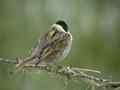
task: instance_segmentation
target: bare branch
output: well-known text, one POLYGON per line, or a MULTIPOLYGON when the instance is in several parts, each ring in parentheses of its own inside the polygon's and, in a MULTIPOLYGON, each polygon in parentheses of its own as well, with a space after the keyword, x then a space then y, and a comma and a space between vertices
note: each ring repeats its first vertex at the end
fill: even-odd
POLYGON ((101 84, 100 87, 111 88, 115 89, 120 87, 120 82, 116 82, 112 81, 110 82, 106 82, 101 84))
MULTIPOLYGON (((63 66, 58 66, 56 69, 54 66, 42 65, 36 66, 32 65, 28 65, 28 66, 23 67, 28 70, 29 69, 33 69, 44 70, 49 72, 54 73, 61 75, 63 75, 67 77, 69 77, 69 79, 78 78, 83 80, 93 87, 96 86, 94 87, 98 87, 107 88, 105 90, 109 88, 115 89, 120 87, 120 82, 113 82, 105 79, 92 76, 85 73, 86 72, 86 68, 84 73, 83 69, 84 71, 84 69, 79 68, 75 69, 74 67, 69 68, 71 67, 67 66, 69 67, 63 66)), ((95 70, 91 70, 87 69, 89 71, 93 71, 95 70)))
POLYGON ((17 60, 13 60, 0 58, 0 62, 2 63, 13 64, 17 64, 19 62, 17 60))
MULTIPOLYGON (((91 88, 91 90, 96 90, 95 89, 95 87, 101 87, 106 89, 104 90, 106 90, 110 88, 115 89, 120 88, 120 82, 115 82, 104 79, 100 77, 97 77, 93 75, 89 75, 87 72, 95 73, 99 74, 103 74, 99 71, 88 69, 83 68, 71 67, 67 66, 51 65, 41 65, 37 66, 33 65, 26 65, 25 67, 24 65, 24 70, 26 70, 30 71, 31 69, 40 70, 45 70, 45 71, 53 73, 58 74, 61 76, 65 76, 69 79, 72 79, 77 78, 78 80, 81 79, 86 82, 93 87, 94 87, 94 89, 91 88)), ((0 58, 0 63, 14 64, 15 65, 19 63, 16 58, 16 60, 13 60, 0 58)))

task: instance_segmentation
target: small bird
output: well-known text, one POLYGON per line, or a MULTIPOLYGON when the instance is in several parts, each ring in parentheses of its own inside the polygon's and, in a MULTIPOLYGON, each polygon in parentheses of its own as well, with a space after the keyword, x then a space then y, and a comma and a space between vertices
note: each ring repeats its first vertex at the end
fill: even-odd
POLYGON ((37 45, 33 49, 30 56, 27 57, 22 60, 18 60, 18 64, 16 65, 16 69, 19 70, 19 69, 21 70, 25 65, 30 64, 34 65, 45 64, 53 64, 59 61, 59 60, 63 60, 68 54, 71 48, 72 42, 72 36, 68 29, 68 25, 62 20, 57 21, 55 24, 54 24, 51 26, 50 30, 43 35, 38 41, 37 45))

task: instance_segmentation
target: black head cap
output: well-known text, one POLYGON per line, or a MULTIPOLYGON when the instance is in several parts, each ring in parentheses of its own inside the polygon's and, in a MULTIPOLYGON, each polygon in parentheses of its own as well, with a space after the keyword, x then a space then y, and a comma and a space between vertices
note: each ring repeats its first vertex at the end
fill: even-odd
POLYGON ((68 29, 68 25, 64 22, 66 21, 60 20, 55 23, 61 26, 62 26, 62 27, 67 33, 68 29))

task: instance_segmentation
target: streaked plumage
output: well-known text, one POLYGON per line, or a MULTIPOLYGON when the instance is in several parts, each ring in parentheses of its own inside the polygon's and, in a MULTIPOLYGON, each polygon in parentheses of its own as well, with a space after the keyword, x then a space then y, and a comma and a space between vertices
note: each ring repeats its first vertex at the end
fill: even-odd
POLYGON ((71 48, 72 42, 72 36, 68 30, 66 29, 68 29, 67 24, 63 21, 60 21, 56 22, 56 24, 53 24, 48 32, 43 35, 38 41, 38 43, 34 49, 33 50, 30 56, 25 58, 23 61, 24 62, 19 63, 16 67, 18 68, 16 69, 22 68, 25 66, 23 65, 30 64, 36 65, 44 63, 47 64, 55 63, 60 59, 62 58, 63 59, 66 57, 69 52, 71 48))

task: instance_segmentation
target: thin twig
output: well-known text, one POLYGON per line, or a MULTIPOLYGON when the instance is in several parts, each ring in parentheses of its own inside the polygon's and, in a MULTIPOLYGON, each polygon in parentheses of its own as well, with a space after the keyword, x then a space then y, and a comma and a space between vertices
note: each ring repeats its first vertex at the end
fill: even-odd
MULTIPOLYGON (((88 69, 78 68, 76 67, 62 66, 46 65, 41 65, 37 66, 33 65, 28 65, 24 66, 24 69, 27 70, 33 69, 38 70, 45 70, 45 71, 61 75, 61 76, 65 76, 70 79, 72 78, 76 78, 81 79, 85 81, 91 85, 93 87, 100 87, 105 88, 105 90, 110 88, 115 89, 120 88, 120 82, 115 82, 104 79, 100 77, 101 78, 97 77, 96 77, 92 75, 87 74, 86 72, 89 72, 101 74, 101 72, 99 71, 88 69)), ((15 65, 19 63, 16 58, 16 60, 13 60, 0 58, 0 62, 3 63, 11 64, 15 64, 15 65)))
POLYGON ((0 62, 2 63, 13 64, 18 64, 18 61, 17 60, 13 60, 0 58, 0 62))

